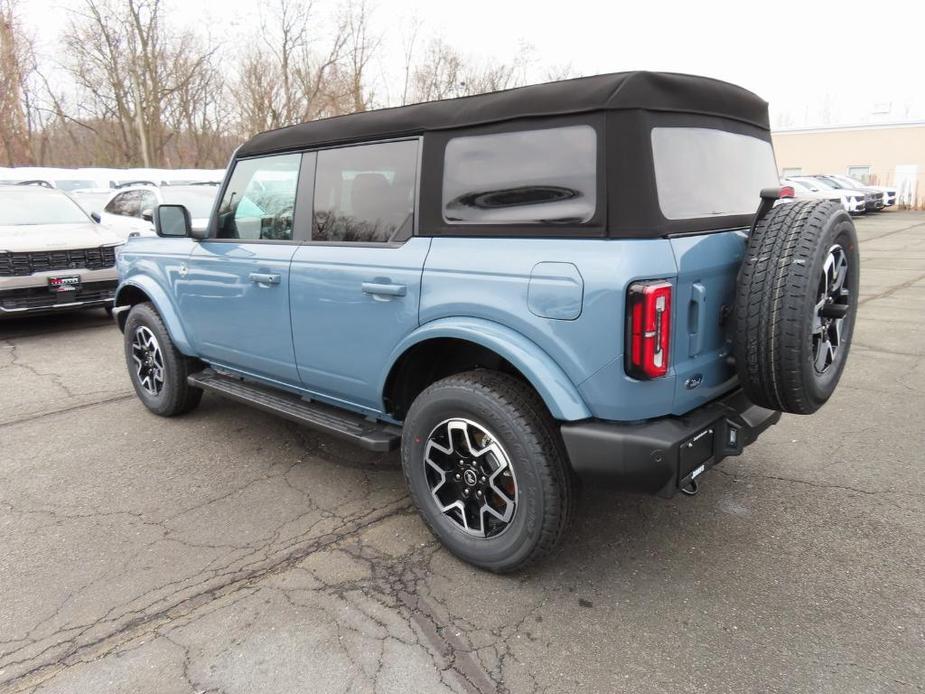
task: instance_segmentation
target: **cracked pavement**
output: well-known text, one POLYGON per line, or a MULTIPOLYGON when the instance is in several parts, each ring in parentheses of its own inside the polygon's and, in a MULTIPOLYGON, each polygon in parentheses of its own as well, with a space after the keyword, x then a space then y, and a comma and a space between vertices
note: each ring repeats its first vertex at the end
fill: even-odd
POLYGON ((925 433, 925 213, 888 212, 858 221, 863 263, 860 317, 848 368, 835 398, 813 418, 786 416, 741 457, 729 459, 707 474, 698 497, 665 500, 584 490, 576 520, 557 555, 531 570, 506 578, 482 573, 452 558, 433 540, 408 503, 397 457, 370 454, 250 409, 208 395, 192 414, 168 421, 149 414, 131 392, 122 356, 120 335, 101 312, 7 321, 0 330, 0 691, 19 692, 532 692, 612 691, 617 692, 912 692, 925 690, 925 486, 921 472, 925 433))

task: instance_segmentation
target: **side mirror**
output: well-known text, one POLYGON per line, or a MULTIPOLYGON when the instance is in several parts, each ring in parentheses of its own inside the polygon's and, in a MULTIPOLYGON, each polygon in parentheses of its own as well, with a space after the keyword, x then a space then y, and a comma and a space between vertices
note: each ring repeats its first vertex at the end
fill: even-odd
POLYGON ((185 206, 176 204, 162 204, 157 207, 153 215, 155 230, 159 237, 186 237, 191 235, 191 217, 185 206))
POLYGON ((101 213, 97 211, 93 211, 90 215, 91 219, 98 224, 101 223, 101 213))
POLYGON ((153 221, 153 209, 148 208, 141 211, 141 218, 146 221, 151 222, 153 221))

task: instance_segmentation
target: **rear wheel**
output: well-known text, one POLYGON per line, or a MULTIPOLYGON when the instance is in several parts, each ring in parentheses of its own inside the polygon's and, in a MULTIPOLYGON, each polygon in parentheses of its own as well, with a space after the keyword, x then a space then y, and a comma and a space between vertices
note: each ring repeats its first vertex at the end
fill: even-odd
POLYGON ((141 303, 132 307, 126 320, 124 331, 124 348, 127 367, 136 393, 148 409, 161 416, 175 416, 189 411, 198 405, 203 391, 188 385, 186 376, 202 368, 199 361, 184 355, 175 347, 161 318, 150 303, 141 303))
POLYGON ((745 258, 739 273, 735 311, 736 327, 734 348, 737 368, 742 386, 752 401, 767 408, 798 414, 812 414, 827 401, 835 390, 848 356, 857 308, 860 266, 856 231, 850 216, 835 203, 809 201, 777 206, 760 222, 749 239, 745 258))
POLYGON ((508 375, 489 371, 474 371, 448 377, 431 385, 413 402, 403 426, 402 455, 403 470, 415 504, 430 529, 451 552, 474 565, 496 572, 514 571, 548 554, 557 544, 570 516, 574 495, 571 475, 556 426, 539 397, 528 385, 508 375))

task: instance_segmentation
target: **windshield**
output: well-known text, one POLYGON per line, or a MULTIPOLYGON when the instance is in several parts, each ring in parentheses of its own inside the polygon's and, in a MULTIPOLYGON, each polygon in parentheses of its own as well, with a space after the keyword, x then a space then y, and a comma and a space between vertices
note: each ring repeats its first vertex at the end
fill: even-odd
POLYGON ((664 217, 669 220, 692 219, 731 215, 754 214, 760 202, 760 191, 764 188, 779 185, 775 160, 770 142, 759 138, 715 129, 687 127, 654 127, 651 137, 659 204, 664 217))
POLYGON ((78 189, 91 188, 97 187, 93 180, 78 180, 55 180, 54 183, 57 188, 65 191, 73 191, 78 189))
POLYGON ((827 177, 823 179, 816 179, 818 180, 826 185, 830 188, 839 189, 843 189, 848 187, 845 183, 833 178, 827 177))
POLYGON ((82 209, 64 193, 42 189, 23 187, 23 190, 0 190, 0 226, 88 223, 90 220, 82 209))
POLYGON ((828 190, 833 190, 834 186, 825 181, 818 179, 797 179, 802 183, 811 189, 828 190))
POLYGON ((162 187, 163 204, 180 204, 185 206, 190 214, 191 218, 208 218, 211 214, 214 202, 218 191, 218 187, 200 187, 172 190, 162 187))

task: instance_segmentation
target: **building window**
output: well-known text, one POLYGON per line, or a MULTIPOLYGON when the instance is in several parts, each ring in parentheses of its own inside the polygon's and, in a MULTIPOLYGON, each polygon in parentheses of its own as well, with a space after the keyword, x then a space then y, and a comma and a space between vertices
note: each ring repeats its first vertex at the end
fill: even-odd
POLYGON ((849 166, 847 170, 847 177, 858 180, 866 184, 869 183, 871 166, 866 165, 864 166, 849 166))
POLYGON ((802 167, 786 167, 782 169, 781 174, 782 178, 787 178, 802 175, 802 167))

